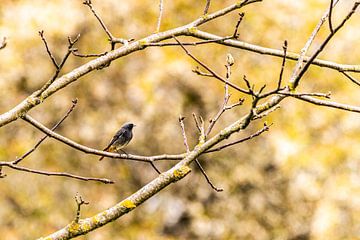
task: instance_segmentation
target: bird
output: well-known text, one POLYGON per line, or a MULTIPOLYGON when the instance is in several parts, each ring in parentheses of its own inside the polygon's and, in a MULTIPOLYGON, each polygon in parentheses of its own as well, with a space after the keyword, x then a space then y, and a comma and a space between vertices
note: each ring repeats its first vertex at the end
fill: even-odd
MULTIPOLYGON (((117 152, 121 151, 125 153, 126 154, 122 149, 124 147, 130 142, 133 136, 132 130, 136 125, 132 123, 125 123, 116 133, 108 145, 102 150, 104 151, 113 152, 117 152)), ((102 156, 99 160, 100 161, 106 156, 102 156)))

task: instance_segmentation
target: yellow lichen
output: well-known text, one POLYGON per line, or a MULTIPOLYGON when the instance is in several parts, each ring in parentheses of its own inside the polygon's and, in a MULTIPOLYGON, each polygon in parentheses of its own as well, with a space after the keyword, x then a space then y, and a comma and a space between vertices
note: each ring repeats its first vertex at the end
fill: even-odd
POLYGON ((80 224, 74 221, 69 224, 69 228, 68 229, 69 233, 74 233, 78 232, 80 228, 80 224))
POLYGON ((208 18, 208 14, 204 14, 204 15, 200 17, 205 20, 208 18))
POLYGON ((40 99, 35 97, 28 97, 27 100, 27 102, 31 104, 32 105, 36 105, 40 103, 40 99))
POLYGON ((244 1, 242 0, 238 2, 237 3, 237 7, 241 7, 243 5, 244 1))
POLYGON ((84 221, 83 223, 82 221, 81 228, 84 232, 87 232, 91 230, 91 226, 90 222, 86 221, 84 221))
POLYGON ((132 201, 127 199, 120 203, 120 205, 128 209, 132 209, 136 207, 136 206, 132 201))
POLYGON ((197 29, 196 27, 191 27, 187 30, 191 33, 196 33, 197 29))
POLYGON ((189 166, 185 165, 183 166, 182 166, 174 171, 173 173, 175 178, 175 180, 179 180, 187 175, 191 170, 191 168, 189 166))
POLYGON ((141 39, 140 41, 139 39, 139 44, 142 46, 146 45, 147 43, 146 39, 141 39))

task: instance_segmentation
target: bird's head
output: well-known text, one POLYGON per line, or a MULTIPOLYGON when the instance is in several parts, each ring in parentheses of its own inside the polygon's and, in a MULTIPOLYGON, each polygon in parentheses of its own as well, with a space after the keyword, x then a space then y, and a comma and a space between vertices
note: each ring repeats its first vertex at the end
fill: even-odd
POLYGON ((136 126, 136 125, 132 123, 127 123, 123 125, 122 128, 126 128, 126 129, 130 130, 134 129, 132 128, 136 126))

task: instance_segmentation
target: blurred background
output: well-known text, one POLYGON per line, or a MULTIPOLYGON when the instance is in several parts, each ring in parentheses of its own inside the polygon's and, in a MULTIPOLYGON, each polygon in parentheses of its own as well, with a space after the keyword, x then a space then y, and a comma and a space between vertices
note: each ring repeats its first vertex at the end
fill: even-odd
MULTIPOLYGON (((268 132, 257 138, 217 153, 209 154, 199 158, 215 185, 224 188, 224 192, 216 193, 210 188, 196 166, 188 177, 165 189, 138 208, 120 219, 77 239, 257 239, 360 239, 360 127, 359 114, 319 107, 287 98, 281 104, 281 108, 264 119, 255 122, 245 131, 232 136, 228 141, 244 137, 260 129, 265 121, 274 124, 268 132)), ((215 80, 196 76, 191 70, 197 65, 178 47, 152 47, 117 60, 108 68, 92 72, 54 95, 30 112, 31 116, 50 127, 58 121, 71 105, 71 99, 78 98, 79 102, 76 109, 57 131, 75 141, 94 148, 103 148, 122 124, 131 121, 135 123, 134 138, 125 151, 133 154, 148 155, 185 152, 178 120, 180 114, 186 117, 185 125, 191 147, 196 144, 197 134, 191 115, 192 111, 208 120, 215 115, 223 100, 223 85, 215 80)), ((59 177, 49 177, 3 169, 8 176, 0 181, 0 230, 2 239, 32 239, 52 233, 72 221, 76 211, 74 197, 77 191, 90 204, 82 208, 81 217, 89 217, 117 203, 156 177, 156 172, 146 164, 121 160, 107 159, 98 163, 98 157, 81 153, 49 138, 37 151, 23 161, 23 165, 31 168, 52 171, 63 171, 85 176, 104 177, 117 181, 113 186, 59 177)), ((58 60, 67 50, 67 36, 82 35, 76 46, 81 53, 98 53, 109 50, 107 38, 94 16, 81 0, 72 1, 58 0, 54 1, 2 0, 0 8, 0 37, 8 36, 8 46, 0 52, 0 112, 6 112, 47 81, 55 70, 37 33, 42 29, 53 53, 58 60)), ((240 27, 240 39, 247 42, 281 50, 284 39, 289 41, 289 51, 299 52, 330 2, 326 0, 304 1, 271 0, 251 5, 243 9, 245 17, 240 27)), ((241 86, 244 73, 258 87, 265 83, 270 87, 275 87, 282 59, 213 44, 189 48, 197 56, 218 72, 223 74, 226 54, 230 53, 236 58, 231 81, 241 86)), ((158 12, 158 1, 99 1, 93 0, 94 7, 116 37, 141 39, 155 31, 158 12)), ((332 100, 360 106, 359 93, 354 84, 334 70, 312 66, 299 85, 299 92, 332 92, 332 100)), ((360 64, 359 29, 360 16, 357 12, 322 53, 320 58, 340 63, 360 64)), ((29 150, 42 135, 31 126, 20 120, 0 128, 0 160, 9 161, 29 150)), ((206 1, 175 0, 165 2, 161 31, 183 25, 199 17, 202 13, 206 1)), ((238 15, 236 11, 200 28, 223 36, 232 34, 238 15)), ((249 108, 247 100, 245 105, 225 113, 213 130, 213 134, 241 117, 249 108)), ((351 7, 354 1, 344 0, 335 8, 333 23, 338 23, 351 7)), ((71 56, 61 73, 66 73, 90 60, 71 56)), ((211 2, 210 13, 236 1, 225 0, 211 2)), ((328 31, 325 25, 314 44, 312 51, 322 42, 328 31)), ((283 79, 289 79, 294 63, 288 61, 283 79)), ((172 166, 175 162, 158 162, 157 166, 164 171, 172 166)), ((231 90, 233 103, 243 95, 231 90)), ((352 74, 359 79, 360 74, 352 74)))

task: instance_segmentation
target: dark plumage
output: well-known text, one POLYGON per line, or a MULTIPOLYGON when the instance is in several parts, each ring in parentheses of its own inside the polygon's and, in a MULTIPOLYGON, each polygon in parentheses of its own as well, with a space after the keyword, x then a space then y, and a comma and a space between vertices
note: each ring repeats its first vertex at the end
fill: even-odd
MULTIPOLYGON (((103 151, 114 152, 124 151, 121 149, 126 146, 131 140, 133 136, 132 130, 135 125, 132 123, 125 123, 115 135, 110 142, 107 147, 104 148, 103 151)), ((105 157, 103 156, 98 160, 100 161, 105 157)))

